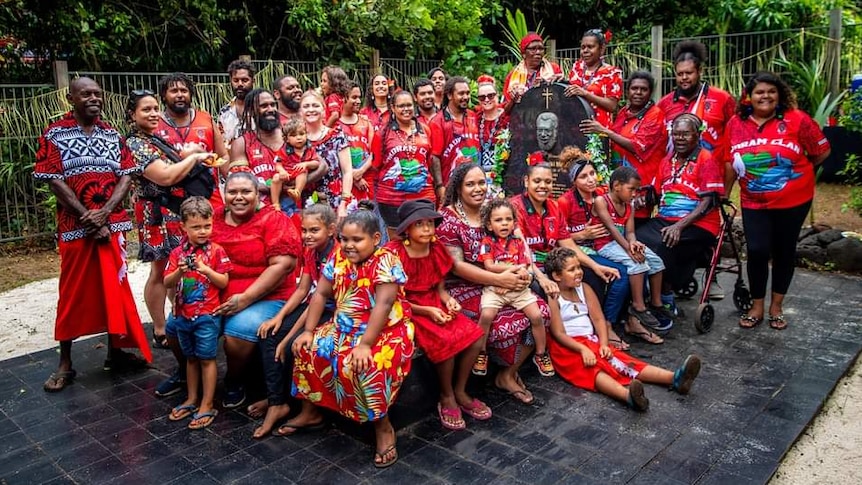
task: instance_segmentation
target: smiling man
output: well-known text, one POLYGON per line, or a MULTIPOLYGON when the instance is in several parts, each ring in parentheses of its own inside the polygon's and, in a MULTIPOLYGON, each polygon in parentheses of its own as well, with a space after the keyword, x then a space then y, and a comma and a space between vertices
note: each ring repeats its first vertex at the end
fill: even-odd
POLYGON ((298 115, 302 93, 302 89, 297 79, 291 76, 287 75, 276 79, 273 83, 273 94, 278 104, 278 111, 281 124, 284 125, 290 118, 298 115))
POLYGON ((239 125, 244 113, 246 96, 254 87, 254 80, 255 70, 253 65, 248 61, 239 59, 231 62, 228 67, 227 71, 230 77, 230 85, 235 97, 227 104, 220 109, 218 118, 219 128, 224 138, 224 141, 229 151, 232 141, 239 136, 239 125))
POLYGON ((279 161, 285 161, 287 157, 279 116, 277 103, 273 95, 262 89, 254 89, 246 95, 246 111, 241 119, 239 127, 239 135, 231 146, 230 153, 231 166, 247 164, 258 181, 261 193, 260 197, 262 202, 270 203, 268 183, 276 173, 275 164, 279 161))
POLYGON ((432 150, 431 170, 438 200, 443 200, 444 190, 452 170, 458 165, 464 163, 479 163, 478 125, 476 113, 469 109, 470 91, 468 80, 460 76, 452 76, 446 82, 444 88, 444 97, 445 105, 439 114, 434 117, 430 125, 432 150))

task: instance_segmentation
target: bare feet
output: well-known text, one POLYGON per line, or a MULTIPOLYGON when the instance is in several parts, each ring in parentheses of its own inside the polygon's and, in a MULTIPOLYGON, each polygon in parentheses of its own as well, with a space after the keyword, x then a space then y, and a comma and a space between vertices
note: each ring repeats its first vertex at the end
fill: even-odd
POLYGON ((261 417, 267 412, 268 404, 268 399, 263 399, 252 404, 247 407, 247 414, 251 417, 256 419, 261 417))
POLYGON ((286 417, 290 411, 289 405, 285 404, 279 405, 268 406, 265 417, 262 424, 258 427, 257 427, 253 433, 253 438, 258 439, 263 437, 269 434, 276 423, 286 417))
POLYGON ((630 317, 627 321, 624 329, 627 334, 638 337, 648 343, 653 344, 661 344, 665 341, 660 336, 651 331, 643 325, 642 325, 638 319, 634 317, 630 317))
POLYGON ((534 399, 533 395, 527 389, 517 374, 513 377, 511 372, 507 370, 501 370, 495 378, 495 386, 499 389, 507 393, 521 403, 529 405, 533 403, 534 399))

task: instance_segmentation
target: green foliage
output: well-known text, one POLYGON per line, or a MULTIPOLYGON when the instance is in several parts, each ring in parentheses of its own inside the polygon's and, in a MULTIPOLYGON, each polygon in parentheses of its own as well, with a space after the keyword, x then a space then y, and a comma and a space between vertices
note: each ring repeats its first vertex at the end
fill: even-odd
POLYGON ((851 131, 862 134, 862 89, 846 97, 842 106, 841 115, 839 118, 839 124, 851 131))
POLYGON ((825 50, 820 50, 806 62, 798 59, 788 59, 784 52, 780 52, 779 57, 773 61, 776 66, 786 71, 782 77, 791 85, 796 94, 799 107, 809 113, 813 113, 825 98, 829 92, 828 82, 826 78, 826 57, 825 50))
POLYGON ((848 183, 854 184, 858 184, 862 183, 862 160, 855 152, 847 155, 844 168, 837 172, 837 175, 843 176, 848 183))
POLYGON ((850 210, 861 216, 862 216, 862 188, 858 187, 853 187, 850 191, 847 203, 842 204, 842 213, 850 210))
POLYGON ((516 58, 520 59, 521 55, 520 46, 520 40, 530 32, 535 30, 539 35, 544 36, 541 21, 538 22, 535 29, 530 29, 527 24, 524 14, 520 9, 515 9, 514 15, 510 10, 506 9, 505 14, 506 23, 503 27, 503 33, 505 37, 504 47, 516 58))

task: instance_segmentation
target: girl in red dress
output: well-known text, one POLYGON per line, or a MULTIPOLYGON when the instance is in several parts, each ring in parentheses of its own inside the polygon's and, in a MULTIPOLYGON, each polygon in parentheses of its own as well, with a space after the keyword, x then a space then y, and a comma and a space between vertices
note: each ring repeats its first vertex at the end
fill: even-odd
POLYGON ((672 390, 682 395, 688 394, 701 366, 700 357, 690 354, 676 371, 671 371, 645 363, 609 346, 607 325, 595 294, 589 286, 582 284, 583 272, 575 252, 569 248, 561 247, 551 251, 545 264, 545 271, 559 286, 559 296, 548 300, 551 312, 551 318, 549 348, 554 367, 562 378, 573 385, 591 391, 597 391, 626 403, 635 410, 646 411, 650 403, 644 393, 643 382, 666 385, 672 390))
POLYGON ((435 227, 444 217, 436 211, 434 203, 426 198, 407 202, 399 208, 398 215, 401 222, 395 231, 405 239, 391 242, 385 246, 400 258, 407 277, 405 293, 411 304, 417 344, 436 367, 440 386, 440 401, 438 405, 438 415, 444 428, 455 430, 465 429, 466 424, 462 416, 462 412, 478 420, 491 419, 492 411, 487 405, 466 393, 466 385, 473 363, 481 348, 483 332, 479 326, 461 313, 461 305, 445 290, 445 277, 455 264, 447 249, 435 236, 435 227))
POLYGON ((374 137, 374 127, 368 119, 360 115, 362 94, 360 86, 350 80, 348 96, 341 113, 338 124, 347 139, 353 171, 353 194, 356 200, 375 200, 374 185, 377 174, 372 165, 371 145, 374 137))
POLYGON ((325 99, 325 106, 324 123, 328 128, 333 128, 337 123, 349 93, 348 83, 350 82, 345 72, 338 66, 330 65, 323 69, 321 75, 321 82, 320 86, 321 92, 325 99))

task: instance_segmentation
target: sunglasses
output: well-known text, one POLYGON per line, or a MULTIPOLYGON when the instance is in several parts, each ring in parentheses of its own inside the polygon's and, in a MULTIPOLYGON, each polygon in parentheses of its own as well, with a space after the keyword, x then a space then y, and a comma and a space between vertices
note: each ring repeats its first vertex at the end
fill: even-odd
POLYGON ((155 93, 153 91, 145 89, 139 89, 137 90, 133 90, 131 93, 132 96, 136 97, 155 96, 155 93))
POLYGON ((477 99, 480 101, 489 101, 496 98, 497 94, 498 93, 488 93, 490 94, 485 94, 477 95, 477 99))

